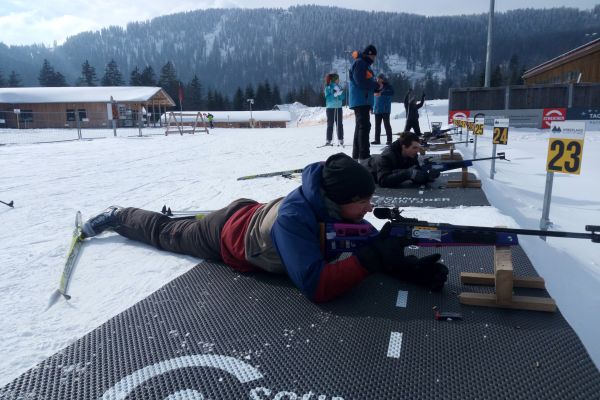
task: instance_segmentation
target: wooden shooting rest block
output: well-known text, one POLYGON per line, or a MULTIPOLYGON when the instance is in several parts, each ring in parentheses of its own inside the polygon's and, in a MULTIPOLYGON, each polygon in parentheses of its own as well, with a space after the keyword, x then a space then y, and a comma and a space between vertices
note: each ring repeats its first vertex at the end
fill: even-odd
POLYGON ((513 275, 512 255, 510 246, 495 246, 494 255, 494 274, 460 272, 460 277, 463 284, 495 286, 495 294, 486 294, 470 292, 464 292, 460 293, 459 298, 461 304, 490 307, 537 311, 556 312, 556 303, 552 298, 548 297, 517 296, 513 295, 513 287, 519 287, 545 289, 545 282, 543 278, 539 277, 529 277, 515 278, 513 275))
POLYGON ((442 159, 440 160, 444 160, 451 161, 449 160, 458 161, 462 161, 463 159, 462 154, 457 152, 456 154, 454 151, 455 149, 453 148, 449 150, 449 153, 442 154, 440 158, 442 159))
POLYGON ((467 167, 462 167, 461 178, 460 180, 449 180, 446 185, 447 188, 481 188, 481 181, 477 179, 472 180, 469 178, 468 169, 467 167))

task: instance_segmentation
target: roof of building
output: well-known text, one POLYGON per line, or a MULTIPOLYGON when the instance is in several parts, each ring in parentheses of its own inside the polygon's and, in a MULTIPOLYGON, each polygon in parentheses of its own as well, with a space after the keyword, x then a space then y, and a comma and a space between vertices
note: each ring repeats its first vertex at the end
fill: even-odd
POLYGON ((599 38, 580 46, 565 53, 543 63, 528 70, 523 74, 523 78, 526 79, 539 74, 545 72, 558 66, 582 57, 595 52, 600 51, 600 38, 599 38))
MULTIPOLYGON (((251 115, 250 111, 185 111, 182 113, 173 111, 173 113, 178 120, 182 117, 184 122, 193 122, 196 118, 198 112, 201 112, 205 116, 209 113, 213 115, 213 122, 249 122, 251 115)), ((272 110, 268 111, 252 111, 252 118, 254 121, 269 122, 287 122, 291 121, 291 114, 287 111, 279 111, 272 110)))
POLYGON ((164 105, 174 106, 176 104, 169 95, 160 87, 132 86, 100 86, 98 87, 35 87, 13 88, 0 88, 0 103, 17 104, 58 103, 88 103, 109 102, 111 98, 120 103, 143 103, 153 100, 164 105))

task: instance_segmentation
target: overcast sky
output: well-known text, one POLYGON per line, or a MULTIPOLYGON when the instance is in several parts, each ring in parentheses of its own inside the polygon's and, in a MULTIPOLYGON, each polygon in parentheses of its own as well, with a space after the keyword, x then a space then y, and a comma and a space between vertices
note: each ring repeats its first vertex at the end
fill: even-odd
MULTIPOLYGON (((84 31, 95 31, 111 25, 125 26, 128 22, 151 19, 157 16, 198 9, 243 7, 247 8, 268 7, 286 8, 296 4, 314 4, 366 10, 417 13, 423 15, 448 15, 481 13, 489 10, 489 1, 481 0, 427 0, 423 1, 409 0, 379 0, 372 2, 362 0, 296 1, 244 0, 219 0, 213 1, 191 0, 148 1, 99 0, 0 0, 0 42, 10 45, 41 43, 51 45, 55 40, 60 44, 68 37, 84 31)), ((517 8, 544 8, 565 6, 591 9, 599 0, 495 0, 495 11, 504 11, 517 8)))

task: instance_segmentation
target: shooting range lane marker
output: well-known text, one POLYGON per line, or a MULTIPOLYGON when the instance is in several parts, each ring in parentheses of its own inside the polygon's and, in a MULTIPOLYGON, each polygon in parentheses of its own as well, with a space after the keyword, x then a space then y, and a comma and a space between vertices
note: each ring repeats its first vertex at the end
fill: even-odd
POLYGON ((387 357, 394 358, 399 358, 400 356, 402 342, 402 338, 403 334, 400 332, 391 332, 390 337, 388 348, 387 357))
POLYGON ((396 303, 396 307, 406 308, 407 306, 408 295, 408 291, 399 290, 398 293, 396 303))

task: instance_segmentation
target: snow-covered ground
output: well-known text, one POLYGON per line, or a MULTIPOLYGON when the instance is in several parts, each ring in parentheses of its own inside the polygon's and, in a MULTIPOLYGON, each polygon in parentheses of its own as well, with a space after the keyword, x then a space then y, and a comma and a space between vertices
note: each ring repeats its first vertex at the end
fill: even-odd
MULTIPOLYGON (((324 109, 307 109, 303 121, 295 121, 286 129, 213 129, 210 134, 159 136, 137 138, 113 137, 100 140, 0 146, 0 201, 15 201, 14 210, 0 204, 0 270, 0 386, 5 385, 29 368, 58 351, 193 267, 200 261, 191 257, 165 253, 109 233, 90 240, 83 250, 70 290, 72 298, 69 302, 62 300, 48 310, 48 300, 57 287, 72 230, 76 210, 81 210, 86 218, 112 204, 140 207, 159 211, 165 203, 174 210, 206 210, 218 208, 239 197, 250 197, 262 202, 286 194, 298 185, 298 181, 281 178, 236 181, 237 177, 255 173, 300 168, 340 150, 351 154, 351 147, 315 148, 325 141, 324 109)), ((475 167, 493 207, 462 207, 454 209, 408 208, 404 214, 432 221, 488 226, 501 225, 537 229, 542 208, 548 131, 512 129, 508 145, 502 148, 512 162, 498 162, 495 180, 489 180, 489 162, 485 161, 475 167)), ((546 243, 535 237, 521 237, 522 244, 566 318, 580 336, 596 365, 600 367, 600 344, 596 337, 600 330, 600 319, 596 316, 600 307, 600 244, 574 239, 550 239, 546 243)), ((586 139, 581 176, 556 175, 550 216, 556 230, 582 231, 585 224, 600 224, 600 188, 598 184, 600 164, 600 134, 589 133, 586 139)), ((447 101, 427 102, 427 115, 422 111, 421 125, 447 120, 447 101)), ((400 104, 393 104, 391 124, 396 133, 403 128, 404 114, 400 104)), ((478 143, 478 156, 491 155, 490 130, 478 143)), ((354 120, 350 111, 344 121, 346 143, 352 143, 354 120)), ((468 159, 473 151, 470 147, 462 151, 468 159)), ((379 227, 382 221, 372 220, 379 227)))

